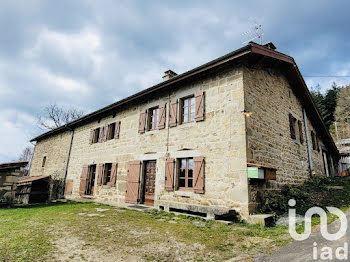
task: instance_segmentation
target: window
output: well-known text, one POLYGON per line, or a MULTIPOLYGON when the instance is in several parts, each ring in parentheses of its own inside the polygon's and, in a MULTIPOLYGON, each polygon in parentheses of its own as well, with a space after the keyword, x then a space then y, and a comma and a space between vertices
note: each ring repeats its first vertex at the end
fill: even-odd
POLYGON ((181 117, 182 123, 185 123, 190 122, 195 120, 195 98, 193 97, 189 97, 181 100, 181 117))
POLYGON ((311 135, 312 145, 313 150, 316 150, 316 139, 314 131, 311 131, 311 135))
POLYGON ((93 143, 98 143, 100 134, 100 128, 96 128, 95 130, 94 128, 93 143))
POLYGON ((47 157, 45 156, 44 155, 42 162, 42 167, 45 167, 47 157))
POLYGON ((154 130, 158 129, 159 117, 159 108, 157 107, 155 107, 148 110, 148 130, 154 130))
POLYGON ((296 130, 295 125, 296 127, 296 121, 297 121, 295 117, 290 113, 289 114, 290 133, 291 137, 294 141, 296 138, 296 130))
POLYGON ((116 123, 111 123, 113 124, 109 124, 108 127, 107 140, 109 140, 114 139, 115 135, 115 133, 116 123))
POLYGON ((107 185, 111 180, 111 176, 112 164, 110 163, 106 163, 104 166, 103 175, 104 173, 103 178, 103 185, 107 185))
POLYGON ((178 162, 178 188, 181 189, 192 189, 193 187, 193 173, 194 163, 193 158, 186 158, 182 159, 179 159, 178 162))

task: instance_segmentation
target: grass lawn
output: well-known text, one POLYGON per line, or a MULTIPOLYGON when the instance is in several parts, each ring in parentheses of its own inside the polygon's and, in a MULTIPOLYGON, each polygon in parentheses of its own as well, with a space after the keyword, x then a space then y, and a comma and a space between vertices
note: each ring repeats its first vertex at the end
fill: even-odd
POLYGON ((122 209, 94 203, 76 203, 72 202, 64 204, 50 204, 38 206, 22 207, 10 209, 0 209, 0 261, 137 261, 141 260, 172 261, 178 259, 200 261, 220 261, 235 258, 240 261, 249 261, 263 253, 269 253, 290 241, 287 227, 280 227, 266 228, 243 224, 228 225, 212 221, 204 221, 198 218, 179 216, 169 213, 153 211, 147 213, 138 211, 122 209))

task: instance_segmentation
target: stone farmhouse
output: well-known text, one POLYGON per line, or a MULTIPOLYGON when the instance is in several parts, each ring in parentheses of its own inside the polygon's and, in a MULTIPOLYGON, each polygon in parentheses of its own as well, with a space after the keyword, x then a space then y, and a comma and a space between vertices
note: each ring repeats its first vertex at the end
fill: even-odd
POLYGON ((282 184, 296 184, 314 175, 334 175, 337 171, 339 153, 313 101, 301 74, 293 58, 276 50, 272 43, 261 45, 251 42, 246 46, 180 75, 170 70, 166 71, 162 82, 56 129, 32 139, 36 144, 30 172, 31 176, 48 176, 59 177, 64 181, 66 198, 73 199, 85 198, 104 203, 124 203, 132 205, 147 205, 166 210, 203 215, 212 218, 219 218, 232 212, 237 212, 244 218, 257 212, 260 200, 265 190, 278 190, 282 184))

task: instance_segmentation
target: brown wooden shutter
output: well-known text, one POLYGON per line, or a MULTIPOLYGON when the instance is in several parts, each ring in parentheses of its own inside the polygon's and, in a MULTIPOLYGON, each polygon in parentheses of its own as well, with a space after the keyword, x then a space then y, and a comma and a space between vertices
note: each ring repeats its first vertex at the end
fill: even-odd
POLYGON ((145 132, 146 122, 146 118, 147 112, 148 111, 144 110, 140 113, 139 124, 139 133, 143 133, 145 132))
POLYGON ((202 89, 195 94, 195 120, 196 122, 205 120, 204 119, 204 93, 202 89))
POLYGON ((99 137, 98 141, 100 144, 103 140, 104 132, 104 127, 100 127, 99 133, 99 137))
POLYGON ((115 139, 119 139, 120 131, 120 129, 121 121, 117 121, 115 124, 115 133, 114 137, 115 139))
POLYGON ((97 185, 100 185, 98 186, 102 185, 103 176, 104 170, 104 164, 100 163, 98 166, 98 174, 97 185))
POLYGON ((83 165, 83 167, 80 180, 79 194, 82 195, 86 194, 85 193, 86 185, 86 183, 88 172, 88 165, 83 165))
POLYGON ((141 161, 137 160, 138 161, 132 161, 128 162, 128 170, 127 179, 126 190, 125 201, 126 203, 137 204, 138 200, 139 188, 139 181, 141 165, 141 161))
POLYGON ((168 191, 173 191, 174 187, 174 175, 175 159, 171 158, 171 159, 166 160, 165 181, 165 190, 168 191))
POLYGON ((300 139, 300 143, 303 144, 304 140, 304 136, 303 132, 302 123, 299 119, 298 121, 299 133, 300 139))
POLYGON ((72 195, 73 185, 73 179, 68 179, 66 180, 65 191, 65 195, 72 195))
POLYGON ((169 114, 169 127, 175 127, 177 124, 177 120, 178 102, 177 100, 175 101, 171 101, 170 105, 169 114))
POLYGON ((316 135, 316 147, 318 152, 320 152, 320 144, 319 137, 320 136, 316 135))
POLYGON ((92 144, 93 143, 94 133, 95 130, 93 129, 91 129, 90 134, 90 138, 89 143, 92 144))
POLYGON ((197 193, 204 193, 204 189, 205 171, 205 164, 204 157, 200 156, 202 157, 194 157, 194 192, 197 193))
POLYGON ((296 139, 295 128, 295 119, 291 113, 289 113, 289 117, 290 129, 290 134, 292 139, 296 139))
POLYGON ((163 129, 165 128, 166 116, 166 104, 159 106, 159 120, 158 127, 159 129, 163 129))
POLYGON ((312 130, 311 132, 312 145, 314 151, 315 149, 316 151, 316 147, 315 134, 312 130))
POLYGON ((117 171, 118 163, 112 163, 111 174, 111 179, 109 183, 107 184, 113 187, 117 186, 116 185, 117 171))
POLYGON ((103 127, 104 131, 103 132, 103 142, 107 141, 108 131, 108 125, 107 125, 103 127))

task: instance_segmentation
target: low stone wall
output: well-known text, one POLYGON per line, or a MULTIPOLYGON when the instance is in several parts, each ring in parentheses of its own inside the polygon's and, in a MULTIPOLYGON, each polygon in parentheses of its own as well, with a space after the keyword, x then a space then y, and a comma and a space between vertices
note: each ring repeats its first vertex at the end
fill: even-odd
POLYGON ((0 170, 0 205, 6 204, 12 204, 14 200, 17 184, 18 178, 20 175, 20 168, 16 168, 18 169, 0 170))

